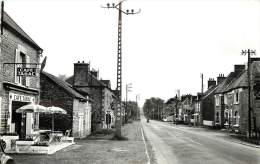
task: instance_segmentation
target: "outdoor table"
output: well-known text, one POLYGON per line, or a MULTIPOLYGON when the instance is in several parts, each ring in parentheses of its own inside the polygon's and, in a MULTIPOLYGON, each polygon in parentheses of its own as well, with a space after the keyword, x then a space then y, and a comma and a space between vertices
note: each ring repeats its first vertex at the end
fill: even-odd
POLYGON ((64 134, 60 131, 51 131, 50 135, 53 136, 54 141, 56 141, 60 142, 63 135, 64 134))

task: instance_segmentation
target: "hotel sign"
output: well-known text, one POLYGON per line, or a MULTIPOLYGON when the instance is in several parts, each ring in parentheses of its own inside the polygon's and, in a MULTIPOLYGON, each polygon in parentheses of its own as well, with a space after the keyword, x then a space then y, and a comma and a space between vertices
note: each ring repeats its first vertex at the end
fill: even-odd
POLYGON ((23 76, 32 77, 36 77, 36 68, 24 68, 18 67, 17 70, 17 76, 23 76))

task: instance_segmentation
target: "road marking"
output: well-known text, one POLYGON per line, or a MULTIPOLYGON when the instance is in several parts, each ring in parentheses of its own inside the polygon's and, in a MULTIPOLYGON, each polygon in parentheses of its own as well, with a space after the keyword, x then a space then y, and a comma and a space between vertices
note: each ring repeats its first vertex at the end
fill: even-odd
POLYGON ((197 142, 192 139, 189 139, 191 143, 192 142, 196 144, 203 145, 201 143, 197 142))
POLYGON ((129 151, 121 148, 114 148, 110 150, 120 152, 124 152, 129 151))
POLYGON ((142 127, 141 126, 141 131, 143 140, 145 147, 145 152, 148 159, 147 164, 150 164, 150 159, 147 148, 146 142, 144 136, 144 132, 142 131, 144 131, 142 127))

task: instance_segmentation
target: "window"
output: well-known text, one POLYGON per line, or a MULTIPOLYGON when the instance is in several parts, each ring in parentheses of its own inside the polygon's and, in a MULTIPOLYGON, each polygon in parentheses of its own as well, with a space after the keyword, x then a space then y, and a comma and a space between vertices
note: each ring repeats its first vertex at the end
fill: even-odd
POLYGON ((216 122, 219 122, 220 121, 219 116, 219 112, 217 112, 216 115, 216 122))
POLYGON ((239 104, 239 91, 235 91, 234 94, 234 104, 239 104))
POLYGON ((215 98, 216 104, 216 106, 219 106, 220 104, 220 96, 218 94, 215 98))
POLYGON ((234 114, 234 122, 235 124, 239 124, 239 116, 237 110, 234 114))
POLYGON ((224 104, 227 104, 227 94, 225 94, 224 97, 224 104))
POLYGON ((28 63, 30 63, 30 57, 27 55, 26 54, 25 50, 22 51, 18 49, 16 49, 15 58, 15 63, 22 63, 24 64, 19 64, 15 65, 15 83, 26 86, 29 86, 29 77, 19 76, 17 76, 17 68, 22 67, 20 68, 25 68, 29 66, 25 64, 28 63))

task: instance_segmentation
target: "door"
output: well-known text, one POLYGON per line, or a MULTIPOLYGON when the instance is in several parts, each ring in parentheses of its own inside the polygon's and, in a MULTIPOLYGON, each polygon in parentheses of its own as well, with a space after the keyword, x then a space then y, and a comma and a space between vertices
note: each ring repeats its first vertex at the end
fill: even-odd
POLYGON ((16 113, 16 110, 21 107, 28 104, 28 102, 24 102, 12 101, 12 110, 11 123, 14 124, 15 124, 15 131, 19 136, 19 138, 24 138, 25 136, 26 129, 26 125, 25 118, 23 118, 21 113, 16 113))

